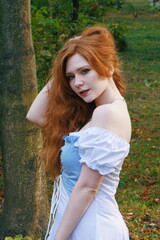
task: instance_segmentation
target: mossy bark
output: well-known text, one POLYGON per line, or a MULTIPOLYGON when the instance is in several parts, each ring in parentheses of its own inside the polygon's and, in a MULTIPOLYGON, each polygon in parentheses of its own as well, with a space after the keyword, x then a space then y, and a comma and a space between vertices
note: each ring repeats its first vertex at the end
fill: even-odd
POLYGON ((48 213, 48 203, 46 191, 45 177, 43 163, 38 156, 40 153, 42 141, 41 136, 40 129, 26 120, 26 114, 31 104, 37 93, 35 58, 31 32, 30 11, 30 0, 0 0, 1 36, 0 40, 1 44, 0 55, 1 60, 0 73, 1 77, 0 82, 1 138, 2 156, 4 175, 4 190, 5 194, 4 209, 0 227, 0 233, 1 237, 6 235, 23 234, 23 235, 30 234, 34 236, 44 234, 46 229, 48 213))

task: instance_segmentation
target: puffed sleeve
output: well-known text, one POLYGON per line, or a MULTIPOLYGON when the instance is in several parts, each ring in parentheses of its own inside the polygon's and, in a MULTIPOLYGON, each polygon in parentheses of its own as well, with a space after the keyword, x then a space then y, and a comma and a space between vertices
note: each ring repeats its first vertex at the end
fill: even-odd
POLYGON ((95 127, 91 127, 81 132, 80 133, 78 140, 75 144, 75 146, 79 148, 80 162, 81 164, 85 163, 88 167, 94 170, 97 170, 101 175, 105 175, 114 172, 117 168, 121 169, 122 164, 125 157, 128 155, 129 151, 129 147, 130 145, 123 139, 119 137, 115 134, 104 129, 95 127))

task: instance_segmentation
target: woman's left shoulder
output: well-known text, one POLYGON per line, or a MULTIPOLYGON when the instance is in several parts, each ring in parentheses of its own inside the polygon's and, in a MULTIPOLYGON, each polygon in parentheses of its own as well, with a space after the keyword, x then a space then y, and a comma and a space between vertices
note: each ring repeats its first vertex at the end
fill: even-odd
POLYGON ((90 125, 90 127, 97 127, 102 128, 106 130, 114 133, 120 137, 125 139, 129 142, 130 141, 131 133, 131 123, 127 108, 120 108, 120 106, 114 106, 110 104, 105 104, 107 105, 102 105, 97 107, 94 111, 92 117, 90 125))
POLYGON ((101 105, 95 108, 92 115, 92 124, 93 122, 96 123, 102 123, 104 126, 104 122, 105 123, 109 121, 113 120, 113 118, 115 118, 119 115, 119 111, 110 104, 104 104, 106 105, 101 105))
POLYGON ((98 106, 94 109, 93 114, 97 114, 98 112, 98 114, 102 112, 102 113, 105 112, 112 111, 114 109, 112 105, 113 104, 106 104, 98 106))

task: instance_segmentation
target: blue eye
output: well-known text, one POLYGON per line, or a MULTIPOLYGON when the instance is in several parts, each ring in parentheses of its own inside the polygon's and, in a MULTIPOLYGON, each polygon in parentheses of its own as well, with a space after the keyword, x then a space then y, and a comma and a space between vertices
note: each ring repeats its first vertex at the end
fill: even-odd
POLYGON ((83 69, 81 72, 82 74, 86 74, 91 70, 87 68, 83 69))
POLYGON ((73 78, 74 80, 74 75, 69 75, 65 77, 68 79, 66 80, 71 81, 73 78))

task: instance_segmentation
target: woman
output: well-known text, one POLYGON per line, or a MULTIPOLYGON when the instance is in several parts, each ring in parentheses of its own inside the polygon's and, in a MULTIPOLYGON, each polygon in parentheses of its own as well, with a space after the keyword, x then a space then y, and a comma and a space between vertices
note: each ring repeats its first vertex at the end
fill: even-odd
POLYGON ((46 169, 51 172, 54 179, 59 176, 58 184, 55 184, 51 209, 51 217, 50 222, 54 216, 54 222, 49 232, 46 236, 46 240, 129 240, 128 230, 120 212, 114 196, 119 182, 119 176, 124 158, 128 155, 129 149, 129 143, 131 135, 131 124, 126 103, 123 97, 125 90, 125 86, 120 69, 120 63, 117 56, 115 44, 112 36, 106 28, 95 26, 87 29, 78 37, 69 40, 59 52, 54 62, 52 74, 49 82, 39 94, 32 105, 27 115, 29 120, 43 127, 44 135, 44 154, 46 161, 46 169))

